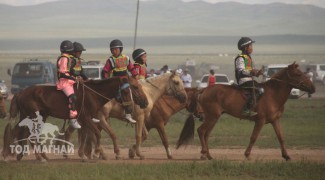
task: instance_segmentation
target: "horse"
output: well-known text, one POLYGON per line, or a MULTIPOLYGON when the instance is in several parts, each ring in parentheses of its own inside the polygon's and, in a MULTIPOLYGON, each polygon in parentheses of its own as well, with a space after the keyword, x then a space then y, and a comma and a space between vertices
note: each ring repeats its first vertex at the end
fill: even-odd
MULTIPOLYGON (((284 111, 284 106, 290 94, 291 88, 296 88, 311 93, 315 93, 315 87, 308 77, 298 68, 299 66, 294 62, 272 76, 270 80, 260 85, 264 88, 264 93, 258 100, 253 110, 259 114, 251 117, 243 116, 241 112, 245 103, 244 90, 236 86, 228 85, 217 85, 204 89, 202 93, 198 93, 191 102, 190 109, 191 112, 195 112, 198 104, 201 106, 204 114, 204 122, 197 130, 202 148, 201 151, 201 159, 212 159, 208 146, 208 139, 211 132, 221 115, 225 113, 241 119, 247 119, 255 122, 254 128, 250 138, 249 144, 245 151, 244 155, 248 160, 251 153, 251 150, 264 124, 271 123, 274 129, 280 144, 282 156, 285 160, 290 160, 290 157, 287 152, 285 145, 279 120, 284 111)), ((179 141, 180 145, 184 144, 180 141, 179 141)), ((194 128, 185 128, 189 130, 194 128)))
MULTIPOLYGON (((139 107, 134 107, 134 112, 132 115, 133 118, 137 120, 136 127, 136 144, 130 148, 131 153, 135 148, 137 156, 144 160, 144 156, 140 152, 140 148, 142 137, 142 131, 145 127, 144 125, 145 119, 148 119, 151 111, 154 106, 155 102, 164 94, 172 96, 182 103, 185 103, 186 99, 186 93, 184 88, 183 83, 178 74, 174 73, 166 73, 160 76, 149 78, 144 82, 140 82, 146 95, 149 103, 147 108, 143 109, 137 108, 139 107)), ((114 147, 114 151, 118 160, 119 158, 119 148, 117 147, 116 138, 115 134, 111 128, 107 123, 106 119, 110 117, 118 118, 119 119, 123 119, 123 115, 124 111, 118 103, 112 101, 108 103, 98 112, 97 117, 100 121, 99 125, 109 134, 113 142, 114 147)), ((85 138, 81 142, 79 149, 79 156, 83 157, 84 154, 85 138)), ((72 128, 70 128, 64 133, 69 137, 71 133, 72 128)), ((104 154, 97 151, 95 151, 95 156, 98 157, 104 154)), ((84 137, 87 135, 83 134, 84 137)), ((105 156, 102 158, 106 159, 105 156)))
POLYGON ((3 97, 2 93, 0 93, 0 118, 5 118, 6 116, 6 112, 5 99, 3 97))
MULTIPOLYGON (((196 88, 185 88, 187 95, 187 103, 182 103, 174 97, 169 95, 164 95, 158 99, 155 103, 150 113, 149 118, 145 119, 145 126, 147 131, 143 131, 142 138, 142 143, 146 140, 147 134, 153 127, 157 130, 160 136, 163 145, 166 151, 167 157, 169 159, 173 159, 172 154, 170 149, 167 135, 164 128, 167 124, 171 116, 175 114, 185 108, 189 103, 192 97, 198 89, 196 88)), ((88 134, 85 143, 85 153, 88 158, 91 158, 92 142, 95 142, 94 137, 88 134)), ((105 105, 107 109, 115 106, 113 100, 105 105)), ((115 113, 113 108, 110 112, 110 117, 116 117, 117 113, 115 113)), ((70 128, 67 130, 69 134, 75 129, 70 128)), ((135 154, 128 154, 134 159, 135 154)), ((106 159, 105 155, 101 154, 104 159, 106 159)))
MULTIPOLYGON (((134 101, 140 104, 141 108, 147 107, 148 101, 143 91, 141 86, 135 78, 129 76, 128 80, 117 78, 113 78, 102 80, 92 80, 82 83, 74 85, 77 100, 76 107, 79 111, 78 119, 82 126, 88 126, 88 128, 94 132, 99 144, 100 133, 95 124, 89 120, 96 116, 98 110, 107 102, 118 96, 122 104, 131 110, 133 107, 133 96, 136 97, 134 101), (126 82, 130 82, 131 86, 125 86, 126 82)), ((22 91, 13 98, 10 108, 10 114, 11 118, 15 118, 20 112, 20 120, 22 120, 28 116, 35 119, 35 112, 39 111, 44 118, 44 122, 48 116, 50 116, 62 119, 69 119, 68 100, 62 91, 58 91, 55 86, 44 85, 40 86, 32 86, 22 91)), ((6 126, 4 141, 5 146, 9 144, 7 139, 12 140, 12 137, 7 137, 10 136, 17 137, 17 139, 21 139, 27 134, 16 125, 12 133, 10 123, 6 126)), ((8 148, 4 148, 3 153, 4 159, 10 153, 5 150, 8 148)), ((23 154, 17 155, 17 160, 21 160, 23 154)), ((46 159, 45 154, 42 154, 43 158, 46 159)))

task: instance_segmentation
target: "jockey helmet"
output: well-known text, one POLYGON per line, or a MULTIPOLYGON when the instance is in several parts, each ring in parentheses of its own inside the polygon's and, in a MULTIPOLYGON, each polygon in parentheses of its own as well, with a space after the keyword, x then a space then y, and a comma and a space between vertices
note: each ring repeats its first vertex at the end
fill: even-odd
POLYGON ((74 51, 74 47, 72 42, 68 40, 64 40, 63 42, 62 40, 60 47, 60 51, 63 53, 67 53, 72 52, 74 51))
POLYGON ((75 52, 86 51, 86 48, 85 50, 82 44, 78 42, 75 42, 73 43, 74 49, 75 52))
POLYGON ((251 39, 252 38, 246 37, 241 37, 239 41, 238 42, 238 49, 240 50, 244 50, 242 49, 250 44, 254 43, 256 42, 251 39))
POLYGON ((116 48, 120 48, 121 53, 123 49, 123 45, 121 41, 117 39, 113 40, 110 42, 110 49, 116 48))
POLYGON ((142 49, 139 48, 139 49, 134 50, 132 54, 132 57, 135 62, 138 58, 139 58, 144 54, 146 54, 146 52, 142 49))

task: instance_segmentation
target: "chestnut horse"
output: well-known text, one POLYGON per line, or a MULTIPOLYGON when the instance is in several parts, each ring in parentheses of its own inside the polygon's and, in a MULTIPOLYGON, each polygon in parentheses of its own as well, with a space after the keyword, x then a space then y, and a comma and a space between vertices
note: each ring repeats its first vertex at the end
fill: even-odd
MULTIPOLYGON (((167 95, 163 95, 154 105, 150 113, 149 118, 145 119, 145 126, 148 131, 143 131, 142 138, 142 142, 146 140, 148 132, 154 127, 158 132, 167 154, 167 159, 173 159, 172 154, 170 149, 167 135, 165 131, 165 127, 169 121, 170 117, 183 109, 188 105, 192 97, 198 89, 196 88, 185 88, 187 95, 187 103, 182 103, 177 99, 173 96, 167 95)), ((94 137, 88 134, 86 142, 85 151, 86 156, 91 159, 92 142, 94 142, 94 137)), ((116 115, 113 108, 110 112, 110 117, 116 117, 116 115)), ((114 101, 112 101, 106 104, 109 105, 115 106, 114 101)), ((134 152, 133 154, 129 154, 132 159, 135 155, 134 152)), ((72 131, 75 129, 69 127, 68 131, 72 131)), ((102 154, 102 156, 105 160, 106 156, 102 154)), ((72 133, 69 132, 65 134, 72 133)))
POLYGON ((2 93, 0 93, 0 118, 5 118, 6 116, 6 109, 5 100, 2 95, 2 93))
POLYGON ((315 87, 306 75, 298 68, 298 64, 294 63, 287 67, 272 76, 270 80, 260 85, 264 88, 264 95, 258 100, 254 109, 258 114, 252 117, 241 116, 241 114, 243 107, 246 102, 243 96, 244 92, 239 87, 226 85, 218 85, 206 88, 200 95, 197 95, 190 106, 192 112, 194 112, 198 103, 200 104, 204 113, 204 122, 197 130, 200 140, 202 149, 201 152, 201 159, 212 159, 208 146, 208 139, 211 132, 220 117, 224 112, 240 119, 246 119, 256 122, 250 139, 250 141, 245 153, 246 158, 249 158, 253 146, 264 124, 271 123, 275 131, 281 147, 282 157, 287 160, 291 160, 285 147, 284 140, 279 120, 284 111, 284 105, 290 94, 291 88, 296 88, 311 93, 315 93, 315 87))
MULTIPOLYGON (((127 108, 133 108, 133 100, 131 92, 143 109, 148 103, 147 99, 143 91, 141 86, 135 78, 131 77, 128 78, 128 82, 130 82, 131 86, 125 86, 125 79, 121 79, 117 77, 104 80, 92 80, 79 84, 75 84, 76 94, 77 98, 76 109, 79 111, 78 120, 81 124, 83 128, 88 128, 94 132, 98 141, 100 140, 100 133, 96 125, 90 120, 97 115, 98 111, 103 105, 117 96, 121 97, 122 104, 127 105, 127 108)), ((35 112, 39 111, 44 118, 44 122, 48 116, 50 116, 62 119, 69 119, 69 115, 68 102, 67 98, 62 91, 58 91, 55 86, 33 86, 26 89, 21 92, 14 97, 11 103, 10 110, 10 116, 14 118, 20 113, 20 120, 21 120, 28 116, 35 119, 35 112)), ((26 132, 22 131, 16 124, 14 131, 10 133, 13 136, 8 138, 6 133, 4 137, 4 144, 8 145, 7 139, 17 138, 18 139, 22 139, 26 136, 26 132)), ((4 147, 3 155, 5 158, 8 154, 4 147)), ((22 158, 23 154, 17 155, 17 161, 22 158)), ((44 153, 42 154, 43 158, 47 159, 44 153)), ((11 127, 9 122, 8 132, 11 127)), ((95 147, 99 148, 99 144, 95 147)))
MULTIPOLYGON (((174 73, 168 73, 152 78, 147 79, 145 82, 141 82, 144 91, 147 96, 149 104, 147 108, 141 109, 135 106, 134 108, 135 110, 131 117, 137 120, 136 127, 136 144, 131 147, 130 151, 138 156, 142 159, 145 157, 140 153, 140 147, 142 140, 142 131, 144 127, 145 119, 148 119, 151 111, 155 103, 159 98, 165 94, 173 97, 177 99, 181 103, 185 103, 186 99, 186 93, 182 81, 179 76, 179 75, 173 72, 174 73)), ((112 117, 120 119, 124 119, 123 116, 124 111, 119 104, 114 101, 111 101, 104 106, 98 114, 97 118, 100 119, 100 127, 104 129, 110 136, 113 142, 114 147, 114 151, 116 154, 116 158, 118 159, 120 154, 119 149, 117 146, 115 134, 112 129, 107 123, 106 119, 112 117)), ((79 150, 79 156, 83 158, 84 152, 84 138, 82 138, 79 150)), ((70 137, 71 131, 74 129, 69 128, 65 135, 70 137)), ((95 151, 95 156, 103 155, 105 154, 95 151)), ((85 132, 81 135, 86 137, 85 132)), ((87 136, 91 135, 88 132, 87 136)), ((131 158, 132 158, 136 155, 132 155, 131 158)), ((91 157, 87 154, 89 159, 91 157)), ((105 159, 105 156, 102 157, 105 159)), ((66 140, 68 139, 66 136, 66 140)))

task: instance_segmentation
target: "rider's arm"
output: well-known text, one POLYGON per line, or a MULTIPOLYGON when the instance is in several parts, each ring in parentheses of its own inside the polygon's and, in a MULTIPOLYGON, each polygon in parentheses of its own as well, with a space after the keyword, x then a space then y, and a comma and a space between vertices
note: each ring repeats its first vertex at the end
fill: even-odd
POLYGON ((236 61, 236 71, 240 74, 238 75, 251 76, 250 71, 246 70, 245 69, 244 59, 242 57, 238 57, 236 61))
POLYGON ((109 60, 109 58, 106 62, 106 63, 101 73, 103 79, 109 78, 108 77, 108 75, 111 70, 111 66, 109 60))
POLYGON ((132 74, 132 76, 136 77, 138 74, 136 70, 136 69, 133 64, 130 60, 129 58, 128 61, 129 62, 127 67, 128 71, 132 74))
POLYGON ((58 62, 59 70, 58 68, 59 73, 59 77, 61 78, 72 79, 70 80, 75 80, 75 78, 71 76, 67 70, 68 58, 66 57, 61 57, 58 62))

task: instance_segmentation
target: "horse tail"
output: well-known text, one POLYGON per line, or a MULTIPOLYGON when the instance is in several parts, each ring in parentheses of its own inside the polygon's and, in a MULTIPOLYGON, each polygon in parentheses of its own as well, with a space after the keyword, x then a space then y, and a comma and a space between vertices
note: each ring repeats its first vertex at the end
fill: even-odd
POLYGON ((18 101, 19 97, 19 93, 18 93, 14 95, 12 100, 11 101, 10 108, 9 113, 10 111, 10 115, 9 119, 14 118, 16 118, 19 113, 19 109, 20 110, 18 101))
POLYGON ((191 143, 189 142, 192 142, 194 138, 194 131, 195 127, 194 116, 193 114, 190 114, 185 123, 179 138, 176 145, 176 149, 183 145, 187 145, 191 143))
POLYGON ((11 123, 10 122, 6 125, 3 138, 3 146, 2 155, 5 159, 7 156, 7 155, 11 154, 10 150, 10 146, 13 142, 13 138, 12 131, 11 123))

